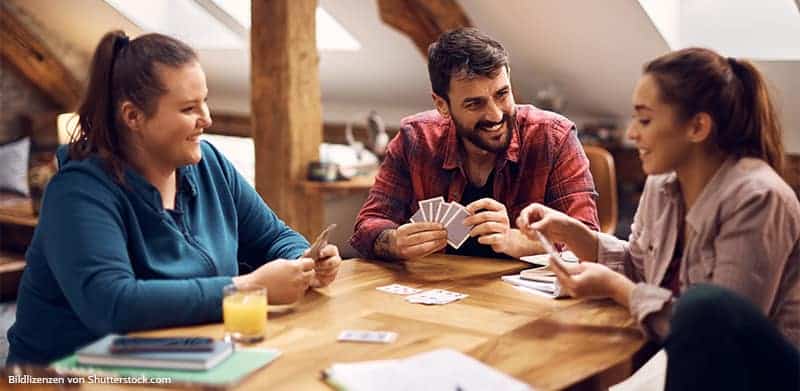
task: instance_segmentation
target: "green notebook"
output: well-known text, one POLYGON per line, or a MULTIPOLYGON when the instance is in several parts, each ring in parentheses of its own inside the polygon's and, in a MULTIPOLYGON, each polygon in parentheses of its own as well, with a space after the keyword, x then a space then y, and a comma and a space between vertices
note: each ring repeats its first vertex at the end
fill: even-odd
POLYGON ((216 387, 228 387, 236 384, 253 372, 267 365, 279 356, 281 352, 275 349, 238 349, 228 358, 212 369, 201 371, 162 369, 135 368, 97 366, 85 366, 78 363, 77 358, 74 354, 51 363, 50 367, 60 373, 87 376, 92 374, 102 376, 127 377, 171 378, 172 384, 184 383, 216 387))

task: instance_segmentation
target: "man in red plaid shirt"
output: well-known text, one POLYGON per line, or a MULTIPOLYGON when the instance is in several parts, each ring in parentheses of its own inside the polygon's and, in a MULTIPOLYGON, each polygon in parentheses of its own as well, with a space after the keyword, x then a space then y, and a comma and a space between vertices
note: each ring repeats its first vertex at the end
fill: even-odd
POLYGON ((442 34, 428 49, 428 67, 436 110, 420 113, 402 120, 401 129, 388 146, 387 154, 368 197, 357 218, 354 234, 350 242, 364 257, 403 260, 424 256, 444 249, 453 254, 494 257, 515 257, 544 252, 540 244, 528 238, 511 225, 524 207, 533 202, 543 203, 580 220, 592 229, 597 229, 596 193, 587 158, 577 138, 574 124, 562 116, 527 105, 516 105, 509 81, 508 55, 502 45, 476 29, 464 28, 442 34), (409 217, 418 209, 418 201, 438 196, 464 204, 472 215, 462 222, 473 227, 468 241, 457 250, 447 247, 447 232, 441 223, 409 223, 409 217))

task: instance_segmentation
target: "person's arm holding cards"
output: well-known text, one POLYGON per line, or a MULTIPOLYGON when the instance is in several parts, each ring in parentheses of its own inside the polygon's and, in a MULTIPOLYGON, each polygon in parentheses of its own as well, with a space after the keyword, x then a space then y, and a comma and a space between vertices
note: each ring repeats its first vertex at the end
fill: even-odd
POLYGON ((510 221, 505 205, 491 198, 484 198, 473 202, 466 206, 467 210, 473 215, 464 220, 464 226, 474 226, 470 232, 470 236, 477 237, 479 243, 491 246, 493 251, 500 253, 504 253, 516 258, 536 253, 541 253, 542 249, 536 241, 523 234, 519 229, 511 228, 510 221))
POLYGON ((562 261, 558 253, 550 242, 552 238, 565 242, 574 253, 581 259, 586 259, 580 254, 591 254, 591 245, 594 245, 594 255, 597 251, 596 237, 589 230, 589 235, 580 236, 581 228, 588 230, 582 223, 562 213, 546 207, 540 204, 531 204, 523 210, 517 222, 522 231, 532 239, 539 240, 550 255, 550 269, 556 274, 559 284, 570 296, 578 298, 588 297, 599 298, 611 298, 628 309, 630 305, 630 296, 635 284, 625 276, 610 269, 604 265, 593 262, 584 262, 576 264, 569 264, 562 261), (569 236, 573 231, 575 236, 569 236))

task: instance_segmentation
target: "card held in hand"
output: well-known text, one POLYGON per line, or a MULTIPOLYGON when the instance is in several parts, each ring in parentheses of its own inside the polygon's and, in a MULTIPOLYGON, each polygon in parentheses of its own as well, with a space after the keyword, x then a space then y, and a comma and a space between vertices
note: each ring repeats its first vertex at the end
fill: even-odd
POLYGON ((328 237, 330 233, 337 225, 335 224, 330 224, 320 233, 312 245, 309 250, 308 256, 315 261, 319 261, 321 258, 321 252, 324 247, 328 245, 328 237))
POLYGON ((462 223, 464 219, 470 216, 470 214, 466 208, 454 202, 451 211, 454 207, 456 210, 445 224, 447 231, 447 243, 457 250, 469 237, 469 233, 473 226, 466 226, 462 223))
POLYGON ((427 221, 424 214, 424 210, 421 206, 417 211, 416 213, 411 216, 410 221, 413 223, 419 223, 427 221))

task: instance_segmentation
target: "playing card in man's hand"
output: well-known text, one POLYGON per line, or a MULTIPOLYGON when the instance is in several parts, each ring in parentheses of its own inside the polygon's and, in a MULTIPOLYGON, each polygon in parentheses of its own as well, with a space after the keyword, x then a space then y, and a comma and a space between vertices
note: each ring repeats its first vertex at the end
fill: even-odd
POLYGON ((469 233, 473 226, 465 226, 463 223, 464 219, 470 216, 470 214, 465 207, 455 202, 452 203, 451 210, 456 209, 445 223, 446 228, 448 233, 447 238, 448 244, 457 250, 469 237, 469 233))

